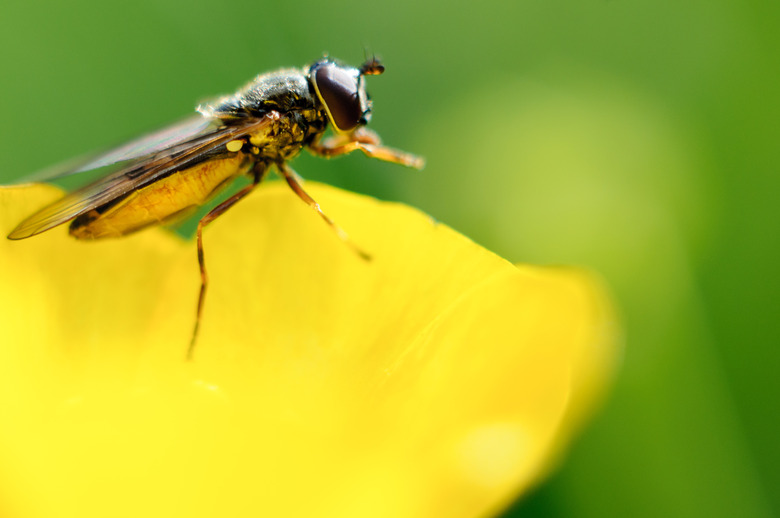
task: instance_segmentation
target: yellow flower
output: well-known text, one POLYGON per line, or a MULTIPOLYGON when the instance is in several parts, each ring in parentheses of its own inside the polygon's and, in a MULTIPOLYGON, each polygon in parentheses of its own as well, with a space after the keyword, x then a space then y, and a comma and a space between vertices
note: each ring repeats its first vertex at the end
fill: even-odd
MULTIPOLYGON (((514 266, 407 206, 379 202, 320 185, 308 185, 313 195, 374 259, 366 263, 340 242, 314 214, 281 184, 265 185, 207 229, 204 239, 211 281, 194 361, 185 361, 199 283, 194 245, 158 229, 117 240, 78 242, 60 228, 24 241, 0 241, 0 515, 7 517, 203 517, 283 516, 386 517, 475 516, 498 511, 540 478, 561 445, 592 404, 607 380, 615 354, 612 317, 601 288, 590 276, 573 270, 514 266)), ((7 234, 22 218, 60 194, 54 187, 0 189, 0 230, 7 234)))

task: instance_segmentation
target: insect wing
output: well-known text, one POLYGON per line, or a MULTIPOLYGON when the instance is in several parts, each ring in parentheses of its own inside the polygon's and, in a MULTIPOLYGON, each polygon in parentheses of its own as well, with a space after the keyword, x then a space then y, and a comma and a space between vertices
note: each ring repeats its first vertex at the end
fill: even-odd
POLYGON ((112 150, 83 165, 73 172, 76 173, 91 170, 125 161, 133 160, 162 152, 175 145, 185 142, 191 141, 197 137, 203 135, 213 133, 218 126, 220 122, 206 119, 201 116, 196 116, 130 142, 112 150))
POLYGON ((115 148, 102 152, 86 154, 42 170, 22 178, 19 182, 24 183, 48 181, 120 163, 149 157, 154 154, 162 152, 174 145, 190 141, 198 136, 213 133, 219 126, 219 121, 205 118, 201 116, 194 116, 150 134, 145 135, 115 148))
MULTIPOLYGON (((216 151, 230 141, 260 130, 274 119, 270 115, 262 118, 244 119, 238 124, 214 126, 212 132, 200 134, 160 150, 150 155, 147 151, 145 156, 94 182, 72 192, 24 220, 9 234, 8 239, 24 239, 48 230, 143 186, 148 185, 165 175, 200 160, 205 154, 216 151)), ((92 163, 101 163, 105 158, 98 158, 92 163)), ((118 152, 113 156, 119 156, 118 152)))

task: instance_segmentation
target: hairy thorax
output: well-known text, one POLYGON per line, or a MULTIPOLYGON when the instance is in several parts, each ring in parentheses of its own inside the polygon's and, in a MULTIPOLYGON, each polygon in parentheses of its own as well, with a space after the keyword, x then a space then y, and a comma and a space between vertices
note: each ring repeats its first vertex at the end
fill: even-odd
POLYGON ((265 162, 283 162, 289 160, 298 154, 303 146, 309 143, 325 130, 325 125, 320 122, 324 116, 316 110, 312 109, 281 114, 270 124, 259 131, 249 135, 250 152, 265 162))

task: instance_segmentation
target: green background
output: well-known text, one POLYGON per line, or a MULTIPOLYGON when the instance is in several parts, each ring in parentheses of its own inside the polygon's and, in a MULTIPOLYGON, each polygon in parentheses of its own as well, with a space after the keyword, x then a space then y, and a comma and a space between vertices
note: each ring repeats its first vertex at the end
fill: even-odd
POLYGON ((361 62, 365 47, 383 57, 388 73, 368 81, 375 104, 373 126, 390 145, 426 156, 429 166, 421 173, 354 155, 329 162, 303 155, 293 164, 304 177, 415 205, 514 262, 581 264, 599 271, 611 284, 625 324, 626 350, 614 390, 598 416, 573 445, 569 456, 549 481, 508 510, 506 516, 615 517, 759 517, 780 514, 780 327, 778 323, 780 112, 780 3, 767 1, 573 0, 340 2, 284 1, 176 2, 153 0, 119 3, 76 0, 65 2, 4 2, 0 12, 0 129, 0 180, 8 181, 82 153, 111 145, 189 114, 198 100, 231 91, 258 73, 282 66, 300 66, 328 52, 352 63, 361 62))

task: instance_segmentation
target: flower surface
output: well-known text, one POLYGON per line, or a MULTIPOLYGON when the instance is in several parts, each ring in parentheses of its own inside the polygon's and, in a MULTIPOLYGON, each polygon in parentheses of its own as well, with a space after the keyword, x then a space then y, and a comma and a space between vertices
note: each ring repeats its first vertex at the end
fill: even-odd
MULTIPOLYGON (((199 285, 195 245, 158 228, 117 240, 78 242, 61 227, 24 241, 0 241, 0 515, 9 517, 92 516, 372 516, 376 517, 479 516, 498 511, 541 478, 573 429, 585 417, 610 377, 616 350, 614 319, 602 287, 591 275, 573 269, 514 266, 413 209, 309 183, 307 189, 373 260, 361 260, 282 184, 268 184, 206 228, 204 240, 210 283, 194 360, 185 361, 199 285)), ((54 187, 34 186, 0 189, 0 231, 7 233, 23 218, 61 194, 54 187)))

